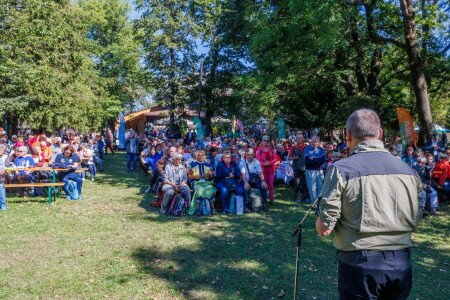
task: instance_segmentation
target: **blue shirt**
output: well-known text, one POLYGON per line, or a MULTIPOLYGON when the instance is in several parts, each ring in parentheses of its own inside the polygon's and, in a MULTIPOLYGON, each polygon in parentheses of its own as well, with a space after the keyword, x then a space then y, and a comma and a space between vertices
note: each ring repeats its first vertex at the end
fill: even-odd
POLYGON ((304 153, 305 169, 308 170, 320 170, 320 168, 325 161, 326 160, 325 155, 324 149, 318 146, 315 150, 311 145, 308 145, 308 146, 304 148, 304 153), (312 160, 309 158, 313 158, 312 160))
MULTIPOLYGON (((14 160, 14 165, 17 167, 27 168, 30 167, 34 167, 36 166, 34 161, 32 157, 28 156, 24 156, 26 157, 16 157, 14 160)), ((22 176, 25 174, 25 171, 21 171, 20 170, 19 175, 22 176)))
MULTIPOLYGON (((66 158, 63 153, 61 153, 56 156, 54 164, 64 166, 65 168, 69 168, 73 167, 73 164, 81 161, 78 155, 74 153, 70 155, 70 156, 66 158)), ((68 174, 69 174, 75 171, 75 170, 72 169, 72 170, 62 172, 58 172, 58 176, 61 178, 62 178, 68 174)))
POLYGON ((159 153, 158 153, 153 156, 150 155, 148 156, 144 159, 145 163, 149 165, 152 171, 152 172, 156 172, 156 165, 157 161, 161 158, 161 154, 160 156, 159 153))

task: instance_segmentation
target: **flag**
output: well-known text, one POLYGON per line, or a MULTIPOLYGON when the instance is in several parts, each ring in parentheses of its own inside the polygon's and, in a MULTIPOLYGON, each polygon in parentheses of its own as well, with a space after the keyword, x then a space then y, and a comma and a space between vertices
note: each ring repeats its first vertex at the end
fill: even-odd
POLYGON ((204 133, 203 132, 203 127, 201 121, 199 117, 194 117, 194 122, 196 129, 197 136, 200 144, 204 143, 203 142, 204 133))
POLYGON ((285 121, 284 120, 282 117, 278 117, 278 138, 281 139, 285 139, 286 137, 285 121))
POLYGON ((414 145, 415 147, 416 142, 414 128, 414 123, 413 119, 410 114, 407 110, 400 108, 396 108, 397 112, 399 121, 400 131, 401 131, 402 143, 405 146, 410 145, 414 145))
POLYGON ((123 114, 121 112, 119 115, 119 131, 118 135, 119 143, 118 148, 121 149, 125 149, 125 119, 123 114))

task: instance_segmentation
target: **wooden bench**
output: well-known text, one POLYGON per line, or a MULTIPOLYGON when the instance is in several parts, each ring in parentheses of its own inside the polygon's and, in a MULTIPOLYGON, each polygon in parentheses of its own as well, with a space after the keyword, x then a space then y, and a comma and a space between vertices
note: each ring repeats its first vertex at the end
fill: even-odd
POLYGON ((46 182, 41 182, 39 183, 16 183, 4 184, 5 189, 6 188, 21 188, 42 187, 48 187, 48 205, 57 200, 56 199, 57 191, 57 187, 61 187, 64 186, 64 182, 52 182, 44 183, 46 182))

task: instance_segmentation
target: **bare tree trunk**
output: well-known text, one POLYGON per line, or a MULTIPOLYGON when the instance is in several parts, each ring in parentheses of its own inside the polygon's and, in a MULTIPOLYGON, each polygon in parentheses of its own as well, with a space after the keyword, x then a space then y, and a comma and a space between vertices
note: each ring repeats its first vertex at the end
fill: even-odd
POLYGON ((170 61, 171 67, 169 83, 170 87, 169 102, 169 121, 170 119, 169 127, 172 133, 175 129, 175 113, 176 105, 175 101, 176 95, 175 72, 174 74, 175 66, 175 51, 172 47, 170 50, 170 61))
POLYGON ((205 114, 204 122, 205 130, 205 136, 210 136, 212 129, 212 118, 214 114, 214 111, 210 109, 206 109, 205 114))
POLYGON ((205 128, 205 136, 209 136, 211 134, 212 126, 212 119, 214 115, 214 108, 215 106, 214 101, 216 101, 215 95, 212 90, 216 83, 216 77, 218 65, 219 53, 220 49, 217 43, 212 43, 211 56, 211 65, 207 80, 207 84, 209 85, 207 95, 204 100, 205 104, 205 116, 204 120, 205 128))
POLYGON ((364 74, 363 67, 364 55, 359 35, 358 30, 358 26, 356 17, 352 14, 349 19, 351 31, 351 44, 355 51, 356 55, 355 74, 357 80, 359 92, 364 94, 367 89, 367 85, 366 80, 364 74))
POLYGON ((412 0, 399 0, 403 16, 404 27, 405 35, 406 49, 409 59, 412 84, 416 98, 416 104, 420 122, 422 129, 419 143, 424 143, 425 139, 429 139, 433 132, 432 118, 428 96, 428 89, 424 71, 424 62, 420 52, 420 47, 416 29, 415 14, 412 0))

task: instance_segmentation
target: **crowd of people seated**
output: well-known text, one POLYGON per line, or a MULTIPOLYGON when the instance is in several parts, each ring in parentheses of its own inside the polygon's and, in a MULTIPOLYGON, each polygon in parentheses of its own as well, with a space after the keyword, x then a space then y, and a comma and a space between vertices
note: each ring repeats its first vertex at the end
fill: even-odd
MULTIPOLYGON (((152 132, 147 135, 138 135, 132 129, 126 133, 125 146, 127 157, 127 171, 136 172, 139 165, 149 177, 147 192, 161 193, 160 210, 164 214, 169 210, 173 196, 179 194, 189 202, 193 202, 194 213, 201 214, 205 203, 210 207, 210 213, 215 214, 218 207, 220 213, 267 211, 275 199, 274 183, 281 170, 293 185, 295 202, 314 203, 320 195, 324 176, 332 163, 350 155, 349 148, 343 139, 334 142, 324 143, 315 135, 300 131, 292 131, 286 139, 276 140, 261 131, 246 136, 205 138, 201 142, 194 130, 188 131, 184 138, 152 132), (253 200, 255 192, 262 202, 257 208, 253 200)), ((29 133, 10 137, 0 134, 0 210, 6 210, 6 198, 3 183, 32 183, 49 175, 44 173, 17 169, 9 172, 1 171, 6 167, 29 167, 50 166, 66 170, 58 172, 58 179, 65 183, 64 188, 67 195, 69 182, 74 181, 81 196, 83 182, 86 178, 86 172, 79 173, 75 171, 80 166, 89 170, 90 180, 94 181, 97 171, 103 171, 103 159, 108 150, 114 155, 114 139, 112 133, 108 130, 103 134, 94 133, 83 135, 64 129, 53 135, 29 133)), ((398 137, 386 145, 387 149, 417 171, 424 184, 424 190, 422 194, 422 206, 426 207, 428 198, 431 214, 438 214, 439 199, 443 199, 443 192, 450 179, 449 149, 444 135, 440 139, 436 134, 423 148, 418 149, 411 145, 404 148, 398 137)), ((30 189, 30 194, 34 196, 42 195, 42 190, 30 189)), ((19 194, 24 196, 24 190, 19 188, 19 194)))
MULTIPOLYGON (((50 167, 59 171, 57 173, 58 180, 64 182, 64 190, 68 196, 69 180, 76 183, 78 194, 81 195, 83 182, 86 178, 86 172, 76 172, 79 167, 86 168, 89 172, 91 181, 95 180, 97 170, 103 171, 103 157, 106 145, 103 136, 95 132, 84 136, 74 131, 66 133, 66 129, 64 128, 56 134, 50 135, 40 134, 36 135, 32 132, 26 133, 22 135, 13 135, 9 137, 5 134, 0 134, 0 210, 7 210, 4 183, 34 183, 38 181, 49 180, 51 176, 48 171, 37 170, 36 168, 43 167, 50 167)), ((19 196, 39 196, 43 195, 42 188, 30 188, 28 194, 23 187, 18 190, 19 196)))
MULTIPOLYGON (((127 148, 129 160, 128 171, 136 171, 134 149, 139 148, 139 161, 145 173, 149 175, 149 185, 145 192, 163 193, 160 209, 161 213, 166 213, 170 205, 170 199, 176 194, 181 194, 190 202, 197 182, 209 182, 217 191, 216 195, 209 198, 208 201, 213 213, 215 207, 220 206, 219 213, 231 213, 230 207, 242 203, 245 212, 253 212, 250 190, 258 190, 262 200, 262 210, 267 211, 269 205, 274 203, 275 198, 274 185, 276 171, 282 163, 288 163, 292 171, 295 202, 315 203, 321 192, 323 180, 328 168, 336 161, 350 156, 350 151, 344 140, 327 143, 321 142, 318 136, 307 137, 307 133, 296 131, 286 139, 280 140, 271 139, 268 135, 245 137, 207 137, 200 142, 194 131, 190 131, 184 139, 171 139, 154 136, 138 136, 133 132, 129 133, 126 140, 133 144, 127 148)), ((417 171, 424 183, 422 206, 425 207, 426 199, 430 198, 430 209, 432 214, 438 214, 438 195, 444 184, 450 177, 450 169, 447 156, 450 154, 445 141, 438 140, 436 136, 422 149, 417 149, 412 146, 404 147, 396 140, 387 146, 391 152, 417 171)), ((204 199, 195 199, 195 213, 201 214, 201 204, 204 199)))

